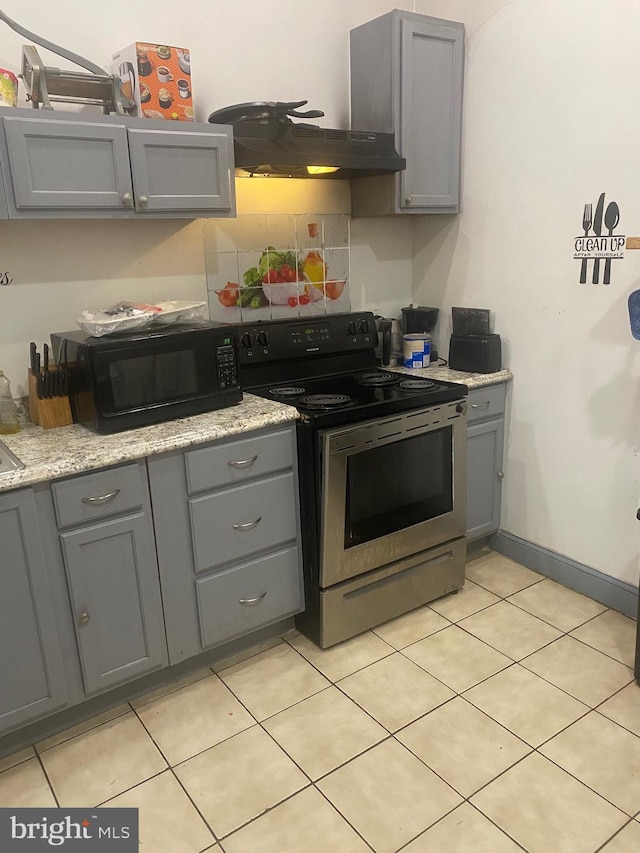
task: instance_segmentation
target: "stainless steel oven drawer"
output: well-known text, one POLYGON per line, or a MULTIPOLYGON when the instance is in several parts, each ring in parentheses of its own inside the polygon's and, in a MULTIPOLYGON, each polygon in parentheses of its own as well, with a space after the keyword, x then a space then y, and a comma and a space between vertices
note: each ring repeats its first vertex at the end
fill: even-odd
POLYGON ((433 548, 323 591, 320 595, 320 646, 326 648, 387 621, 452 591, 463 587, 465 578, 466 539, 462 537, 440 546, 433 548))

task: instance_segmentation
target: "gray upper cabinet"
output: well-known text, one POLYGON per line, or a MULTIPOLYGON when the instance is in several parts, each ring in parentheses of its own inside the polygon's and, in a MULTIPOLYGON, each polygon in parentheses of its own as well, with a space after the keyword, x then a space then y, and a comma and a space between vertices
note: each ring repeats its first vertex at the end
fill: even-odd
POLYGON ((231 129, 224 126, 147 120, 98 116, 88 120, 84 115, 5 109, 0 112, 4 132, 1 138, 0 161, 7 180, 8 214, 10 218, 99 218, 235 216, 235 194, 231 129))
POLYGON ((504 383, 470 391, 468 400, 467 485, 467 539, 471 541, 496 532, 500 524, 504 442, 504 420, 506 387, 504 383))
POLYGON ((136 212, 172 212, 186 210, 204 212, 217 211, 219 215, 230 214, 234 206, 234 187, 230 169, 233 159, 231 134, 228 128, 171 131, 130 128, 128 132, 136 212))
POLYGON ((0 731, 11 729, 61 708, 67 701, 67 689, 61 653, 34 497, 30 488, 0 495, 0 540, 2 551, 0 574, 0 672, 3 678, 0 693, 0 731))
POLYGON ((143 463, 135 463, 53 483, 52 488, 58 524, 61 529, 60 538, 85 692, 90 695, 131 680, 166 665, 168 661, 164 628, 162 604, 145 468, 143 463))
POLYGON ((54 211, 59 215, 72 212, 83 215, 124 210, 132 203, 132 185, 127 146, 127 131, 123 125, 51 118, 29 118, 6 116, 3 120, 12 190, 9 196, 12 217, 29 217, 46 214, 50 215, 54 211))
POLYGON ((406 170, 399 173, 358 180, 352 183, 352 203, 354 216, 368 216, 407 213, 455 213, 459 212, 464 40, 463 24, 397 10, 350 31, 351 68, 351 127, 357 129, 394 133, 397 148, 407 162, 406 170))

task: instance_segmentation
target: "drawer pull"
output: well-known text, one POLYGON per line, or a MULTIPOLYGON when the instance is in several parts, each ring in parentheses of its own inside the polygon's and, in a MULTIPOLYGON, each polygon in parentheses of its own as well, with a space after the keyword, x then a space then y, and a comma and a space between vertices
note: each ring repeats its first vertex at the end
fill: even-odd
POLYGON ((78 626, 81 628, 85 627, 89 624, 90 618, 89 613, 85 611, 80 614, 78 621, 78 626))
POLYGON ((239 531, 247 531, 252 529, 258 525, 262 519, 262 517, 258 517, 256 520, 248 522, 242 523, 236 523, 232 524, 233 529, 239 531))
POLYGON ((484 403, 472 403, 471 406, 472 409, 488 409, 490 405, 490 401, 488 401, 484 403))
POLYGON ((253 598, 245 599, 239 599, 239 603, 244 606, 251 607, 255 606, 266 597, 267 591, 265 590, 257 596, 253 598))
POLYGON ((115 489, 115 490, 104 495, 84 497, 81 499, 83 503, 89 506, 101 506, 106 504, 113 500, 120 493, 120 489, 115 489))
POLYGON ((230 467, 238 469, 242 469, 250 466, 257 460, 258 456, 256 453, 253 457, 244 460, 230 461, 227 463, 230 467))

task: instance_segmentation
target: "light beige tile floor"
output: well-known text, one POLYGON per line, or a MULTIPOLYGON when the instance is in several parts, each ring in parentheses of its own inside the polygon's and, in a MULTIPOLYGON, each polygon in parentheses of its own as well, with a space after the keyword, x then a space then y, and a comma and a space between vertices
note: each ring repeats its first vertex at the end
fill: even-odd
POLYGON ((416 610, 325 652, 293 633, 246 656, 195 673, 0 760, 0 806, 118 806, 139 808, 142 848, 158 853, 425 853, 636 853, 640 848, 640 688, 633 679, 635 622, 494 553, 468 563, 466 590, 416 610))

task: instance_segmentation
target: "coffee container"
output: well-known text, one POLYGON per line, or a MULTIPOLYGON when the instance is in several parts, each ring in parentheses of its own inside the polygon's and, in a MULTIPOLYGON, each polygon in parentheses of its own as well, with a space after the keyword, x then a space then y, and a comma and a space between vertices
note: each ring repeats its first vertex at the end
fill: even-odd
POLYGON ((424 333, 415 333, 403 335, 403 351, 404 359, 403 364, 405 368, 422 368, 429 367, 431 355, 431 335, 424 333))

